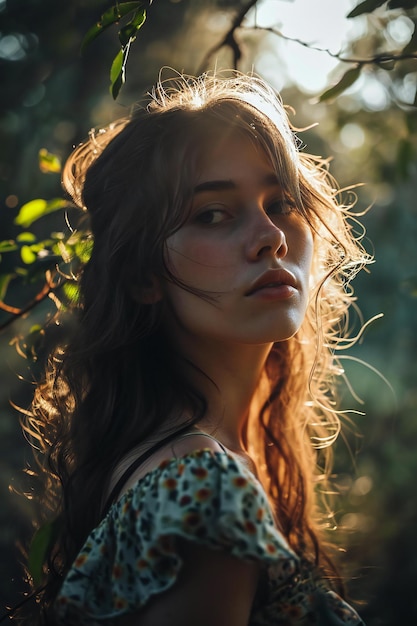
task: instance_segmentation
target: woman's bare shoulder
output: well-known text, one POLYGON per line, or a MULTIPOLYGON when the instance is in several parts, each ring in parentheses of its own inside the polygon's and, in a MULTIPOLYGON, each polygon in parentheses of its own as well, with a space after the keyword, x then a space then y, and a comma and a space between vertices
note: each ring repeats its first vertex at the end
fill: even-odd
MULTIPOLYGON (((206 449, 216 452, 226 452, 225 447, 212 436, 199 431, 195 432, 190 431, 181 435, 177 438, 162 446, 149 457, 129 476, 119 494, 118 499, 130 488, 146 475, 155 469, 164 461, 183 457, 196 451, 206 449)), ((120 477, 123 473, 136 458, 145 453, 150 446, 146 446, 136 450, 118 466, 117 472, 120 477)))

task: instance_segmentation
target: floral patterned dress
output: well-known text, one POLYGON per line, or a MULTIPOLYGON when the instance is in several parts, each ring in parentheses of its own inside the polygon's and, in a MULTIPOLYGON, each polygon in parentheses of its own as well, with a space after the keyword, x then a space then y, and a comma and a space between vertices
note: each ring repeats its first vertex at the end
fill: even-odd
POLYGON ((182 561, 176 549, 176 539, 180 537, 215 550, 223 550, 236 557, 262 563, 265 588, 252 607, 250 626, 364 626, 357 613, 336 594, 310 574, 305 574, 298 558, 276 527, 266 495, 258 481, 245 466, 227 453, 205 449, 163 462, 143 477, 114 504, 100 524, 90 534, 65 579, 55 604, 57 616, 64 625, 94 626, 129 613, 138 613, 150 598, 167 590, 175 583, 182 566, 182 561))

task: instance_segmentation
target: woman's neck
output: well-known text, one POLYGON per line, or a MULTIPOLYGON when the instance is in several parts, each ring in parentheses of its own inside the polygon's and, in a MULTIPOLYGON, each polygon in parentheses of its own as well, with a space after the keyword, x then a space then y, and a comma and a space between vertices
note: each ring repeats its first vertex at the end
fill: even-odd
POLYGON ((207 410, 204 416, 199 422, 199 427, 208 432, 215 435, 226 447, 235 452, 243 452, 242 430, 247 420, 253 399, 258 389, 267 357, 271 349, 271 345, 216 346, 212 344, 208 346, 193 346, 186 354, 186 359, 181 359, 184 374, 190 382, 207 400, 207 410))

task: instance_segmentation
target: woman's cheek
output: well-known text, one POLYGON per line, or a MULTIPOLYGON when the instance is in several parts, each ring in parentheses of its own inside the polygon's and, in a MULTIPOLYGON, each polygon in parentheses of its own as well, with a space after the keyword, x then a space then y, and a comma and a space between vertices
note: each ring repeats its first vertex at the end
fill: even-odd
POLYGON ((226 252, 213 238, 209 241, 205 238, 199 238, 195 237, 190 241, 185 241, 179 238, 169 243, 168 248, 168 259, 169 267, 176 277, 180 279, 203 277, 205 274, 209 275, 213 269, 220 270, 231 265, 231 251, 229 246, 226 246, 226 252))

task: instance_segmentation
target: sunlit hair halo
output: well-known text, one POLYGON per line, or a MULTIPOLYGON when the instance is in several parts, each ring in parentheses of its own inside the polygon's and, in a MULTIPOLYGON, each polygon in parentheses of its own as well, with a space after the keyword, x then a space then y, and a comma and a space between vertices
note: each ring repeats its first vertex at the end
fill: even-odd
MULTIPOLYGON (((339 416, 335 406, 334 383, 340 369, 335 352, 347 340, 346 314, 354 299, 349 280, 371 259, 363 249, 350 207, 338 203, 339 193, 327 170, 327 162, 298 150, 299 142, 279 97, 261 79, 236 73, 195 78, 184 76, 156 85, 147 104, 137 107, 130 116, 90 133, 89 140, 79 146, 69 158, 63 173, 63 185, 77 206, 89 214, 94 242, 91 258, 80 273, 80 300, 73 306, 77 315, 76 331, 66 346, 57 348, 43 383, 36 390, 28 429, 42 444, 39 459, 46 483, 45 499, 62 520, 62 535, 50 553, 45 570, 47 586, 43 594, 44 607, 52 600, 62 578, 91 529, 97 525, 102 514, 103 490, 119 460, 132 448, 154 432, 172 412, 172 407, 187 409, 194 423, 205 413, 205 399, 176 371, 169 341, 160 326, 161 304, 143 304, 138 296, 152 273, 178 282, 166 265, 165 240, 187 220, 198 168, 200 150, 214 137, 230 133, 245 136, 267 154, 283 189, 311 227, 315 239, 311 297, 303 326, 293 338, 274 346, 268 358, 262 388, 267 389, 248 419, 244 436, 249 454, 254 458, 282 530, 293 548, 304 558, 324 566, 327 558, 323 545, 321 515, 316 511, 317 449, 331 445, 339 429, 339 416)), ((326 453, 320 452, 322 468, 326 465, 326 453)))

